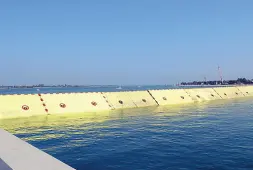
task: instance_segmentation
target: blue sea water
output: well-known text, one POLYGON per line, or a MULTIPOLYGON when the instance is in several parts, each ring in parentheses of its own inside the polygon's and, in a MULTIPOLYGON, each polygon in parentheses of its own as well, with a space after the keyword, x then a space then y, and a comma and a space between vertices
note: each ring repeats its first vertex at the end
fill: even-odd
MULTIPOLYGON (((243 98, 232 100, 222 100, 204 103, 199 103, 181 106, 153 107, 121 110, 109 112, 97 113, 40 116, 36 117, 4 120, 0 120, 0 128, 4 128, 15 135, 73 167, 82 170, 113 170, 117 169, 126 170, 162 170, 166 169, 177 170, 240 170, 253 169, 253 98, 243 98)), ((22 90, 21 93, 27 93, 22 90)))
POLYGON ((0 94, 31 94, 38 93, 38 91, 41 93, 56 93, 77 92, 104 92, 123 91, 131 91, 142 90, 159 89, 178 88, 177 86, 167 85, 151 85, 147 86, 147 85, 142 86, 131 85, 127 86, 96 86, 76 87, 41 87, 35 88, 37 87, 31 88, 11 88, 7 89, 7 88, 0 89, 0 94))
POLYGON ((253 101, 251 97, 246 99, 230 100, 222 100, 209 103, 204 103, 173 107, 154 107, 138 109, 131 109, 111 112, 100 114, 84 114, 53 116, 53 115, 23 119, 0 120, 0 126, 35 146, 77 169, 100 170, 108 169, 136 170, 146 169, 151 170, 165 170, 163 169, 182 170, 203 169, 212 170, 253 169, 253 101))
POLYGON ((5 94, 34 94, 39 92, 42 93, 58 93, 77 92, 105 92, 124 91, 132 91, 145 90, 149 90, 154 89, 152 90, 165 89, 169 89, 188 88, 204 88, 209 86, 188 86, 182 87, 184 86, 164 85, 145 85, 141 86, 133 85, 129 85, 127 86, 95 86, 75 87, 41 87, 35 88, 37 87, 31 88, 8 88, 10 89, 4 88, 0 88, 0 94, 4 95, 5 94))

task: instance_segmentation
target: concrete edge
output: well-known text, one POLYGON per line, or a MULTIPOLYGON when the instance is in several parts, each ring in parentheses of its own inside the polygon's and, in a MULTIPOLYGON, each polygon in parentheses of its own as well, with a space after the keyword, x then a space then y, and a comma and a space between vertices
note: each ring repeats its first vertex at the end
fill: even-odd
POLYGON ((20 139, 6 131, 2 129, 0 129, 0 157, 2 161, 1 163, 0 161, 0 169, 2 170, 2 167, 8 170, 12 169, 17 170, 74 170, 73 168, 64 163, 60 161, 48 154, 40 150, 26 142, 20 139))

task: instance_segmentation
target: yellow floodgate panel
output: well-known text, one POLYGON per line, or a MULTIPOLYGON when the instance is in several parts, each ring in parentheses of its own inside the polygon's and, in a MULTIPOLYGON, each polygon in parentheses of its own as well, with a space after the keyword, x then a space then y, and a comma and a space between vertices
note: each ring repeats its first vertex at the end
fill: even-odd
POLYGON ((108 101, 109 101, 109 103, 114 109, 129 108, 133 108, 137 107, 137 106, 132 99, 129 94, 131 92, 105 92, 107 93, 103 93, 108 101))
POLYGON ((184 89, 172 89, 170 90, 150 90, 150 92, 155 99, 159 104, 160 105, 167 105, 176 104, 191 103, 195 101, 186 93, 184 89))
POLYGON ((242 97, 245 95, 241 94, 243 93, 239 91, 237 87, 216 87, 218 88, 213 88, 215 92, 216 91, 223 99, 234 98, 242 97))
POLYGON ((75 93, 31 94, 25 94, 19 95, 15 94, 11 95, 0 95, 0 118, 6 118, 25 117, 37 115, 57 114, 66 113, 87 113, 107 111, 116 109, 131 108, 161 105, 169 105, 189 103, 204 101, 235 98, 247 96, 253 96, 253 86, 239 86, 237 87, 227 87, 205 88, 183 89, 152 90, 146 91, 133 91, 117 92, 75 93))
POLYGON ((42 94, 41 98, 42 98, 45 104, 45 106, 48 111, 48 113, 58 114, 59 113, 73 113, 92 112, 96 112, 100 111, 111 110, 110 106, 109 105, 103 97, 101 93, 61 93, 59 94, 42 94))
POLYGON ((253 96, 253 86, 239 86, 238 89, 246 96, 253 96))
POLYGON ((148 92, 149 91, 131 91, 133 92, 128 92, 128 94, 137 107, 141 107, 154 106, 158 104, 155 101, 148 92))
POLYGON ((41 97, 36 94, 32 94, 24 95, 26 94, 18 95, 14 94, 16 95, 0 95, 0 118, 6 118, 25 117, 37 115, 47 114, 44 107, 42 102, 41 102, 40 98, 41 97))
POLYGON ((198 88, 194 89, 185 89, 186 92, 191 96, 193 100, 198 101, 205 101, 214 100, 223 99, 211 88, 198 88))

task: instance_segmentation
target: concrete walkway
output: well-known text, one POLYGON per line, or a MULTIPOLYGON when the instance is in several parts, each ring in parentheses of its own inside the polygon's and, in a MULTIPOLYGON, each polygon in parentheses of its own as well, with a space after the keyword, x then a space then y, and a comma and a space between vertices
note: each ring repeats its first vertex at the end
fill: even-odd
POLYGON ((0 157, 0 170, 12 170, 12 168, 10 168, 0 157))
POLYGON ((44 152, 34 147, 26 142, 25 142, 4 130, 0 128, 0 170, 54 170, 74 170, 73 168, 60 161, 44 152))

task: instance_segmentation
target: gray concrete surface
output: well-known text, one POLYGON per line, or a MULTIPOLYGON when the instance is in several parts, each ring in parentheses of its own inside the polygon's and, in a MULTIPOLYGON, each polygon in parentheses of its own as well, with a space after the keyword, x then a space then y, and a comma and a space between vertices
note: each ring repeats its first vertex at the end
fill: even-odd
POLYGON ((28 143, 20 139, 6 131, 2 129, 0 129, 0 159, 1 157, 0 164, 0 170, 12 170, 10 169, 17 170, 74 170, 73 168, 42 151, 34 147, 28 143))

